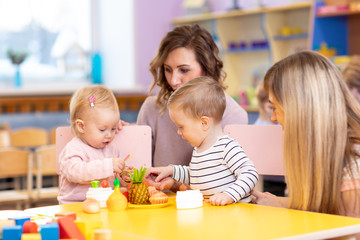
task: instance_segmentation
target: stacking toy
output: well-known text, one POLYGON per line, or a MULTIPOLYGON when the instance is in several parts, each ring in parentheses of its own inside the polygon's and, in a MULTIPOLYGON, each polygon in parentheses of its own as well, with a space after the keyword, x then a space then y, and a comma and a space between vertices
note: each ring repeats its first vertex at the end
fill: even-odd
POLYGON ((127 198, 121 193, 120 188, 120 183, 118 178, 117 177, 114 181, 114 191, 109 197, 107 201, 106 200, 107 208, 111 211, 121 211, 126 209, 127 207, 127 198))

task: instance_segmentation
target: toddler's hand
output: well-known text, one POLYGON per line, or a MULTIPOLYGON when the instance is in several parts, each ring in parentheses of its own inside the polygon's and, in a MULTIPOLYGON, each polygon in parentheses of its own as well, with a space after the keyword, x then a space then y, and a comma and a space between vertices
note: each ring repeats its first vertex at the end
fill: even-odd
POLYGON ((123 171, 125 168, 125 164, 124 160, 123 160, 119 158, 113 158, 113 166, 114 172, 119 172, 119 173, 123 171))
POLYGON ((217 206, 222 206, 230 204, 234 202, 234 201, 228 194, 224 193, 216 193, 207 200, 205 201, 212 205, 217 206))
POLYGON ((175 182, 175 180, 174 179, 170 177, 167 177, 158 182, 153 181, 151 178, 146 178, 146 179, 150 185, 155 187, 158 190, 170 190, 174 184, 175 182))

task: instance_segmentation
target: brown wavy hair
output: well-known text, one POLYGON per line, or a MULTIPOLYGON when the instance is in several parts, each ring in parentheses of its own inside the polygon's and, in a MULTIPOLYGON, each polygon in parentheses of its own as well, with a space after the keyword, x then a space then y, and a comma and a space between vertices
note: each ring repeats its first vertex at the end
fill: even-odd
POLYGON ((219 55, 219 50, 214 41, 211 35, 208 31, 196 24, 194 25, 187 25, 176 27, 163 38, 160 44, 157 55, 152 60, 150 63, 150 71, 153 77, 153 82, 150 88, 150 95, 155 86, 159 86, 160 88, 157 98, 157 102, 161 107, 161 111, 165 110, 168 98, 172 93, 174 91, 168 83, 165 77, 164 63, 169 53, 178 48, 182 47, 193 50, 195 54, 197 62, 199 63, 205 76, 209 76, 219 83, 222 88, 226 89, 224 82, 226 74, 223 70, 223 63, 219 55))

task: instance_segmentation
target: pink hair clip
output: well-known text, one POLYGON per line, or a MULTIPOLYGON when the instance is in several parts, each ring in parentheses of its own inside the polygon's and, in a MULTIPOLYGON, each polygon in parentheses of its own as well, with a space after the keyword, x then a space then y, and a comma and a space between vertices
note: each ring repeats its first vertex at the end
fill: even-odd
POLYGON ((90 105, 93 109, 94 107, 94 103, 96 98, 94 96, 90 96, 88 99, 90 103, 90 105))

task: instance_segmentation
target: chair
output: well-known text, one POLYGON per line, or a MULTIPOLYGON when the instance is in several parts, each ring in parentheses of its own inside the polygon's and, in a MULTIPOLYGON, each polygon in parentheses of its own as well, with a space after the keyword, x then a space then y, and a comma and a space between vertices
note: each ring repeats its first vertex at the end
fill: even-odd
POLYGON ((31 151, 14 148, 2 148, 0 151, 0 178, 13 178, 18 179, 22 177, 26 177, 27 181, 25 190, 20 190, 18 186, 14 186, 13 190, 0 191, 0 203, 3 204, 16 203, 16 208, 21 209, 23 203, 25 208, 29 208, 30 199, 32 188, 32 176, 33 154, 31 151))
POLYGON ((33 173, 36 177, 36 190, 32 192, 32 202, 38 202, 41 200, 56 200, 59 191, 57 178, 56 165, 56 147, 55 143, 50 145, 46 145, 36 148, 35 153, 35 164, 33 169, 33 173), (43 176, 48 176, 53 177, 52 187, 44 187, 43 184, 44 180, 43 176))
POLYGON ((23 129, 14 130, 10 132, 10 143, 12 147, 33 148, 44 145, 47 145, 49 141, 48 135, 48 131, 46 129, 38 128, 21 128, 23 129))
MULTIPOLYGON (((224 133, 230 137, 237 140, 244 150, 250 160, 252 160, 257 170, 259 175, 285 175, 283 164, 283 158, 282 154, 283 144, 283 134, 281 126, 277 125, 235 125, 226 125, 224 128, 224 133)), ((260 176, 257 189, 261 190, 263 189, 263 185, 262 177, 260 176)))
MULTIPOLYGON (((128 126, 124 126, 122 130, 114 136, 119 141, 119 147, 122 153, 122 158, 125 158, 128 154, 132 154, 130 158, 126 163, 127 165, 132 166, 136 168, 140 168, 141 166, 150 167, 152 166, 151 143, 151 129, 149 126, 141 125, 132 125, 128 126)), ((63 127, 58 127, 56 131, 56 157, 57 161, 56 168, 59 175, 59 168, 58 157, 65 145, 75 136, 71 130, 70 126, 65 126, 63 127)))

